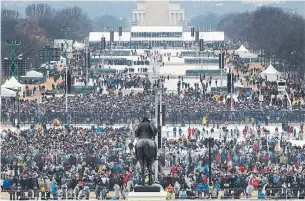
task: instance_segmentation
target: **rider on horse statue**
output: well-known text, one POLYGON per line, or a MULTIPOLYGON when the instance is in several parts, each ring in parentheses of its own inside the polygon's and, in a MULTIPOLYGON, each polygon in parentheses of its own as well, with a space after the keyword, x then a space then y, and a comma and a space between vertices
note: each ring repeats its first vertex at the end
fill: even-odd
MULTIPOLYGON (((157 146, 155 142, 155 137, 158 131, 154 124, 150 121, 147 114, 145 114, 143 119, 141 123, 138 126, 135 132, 135 137, 141 139, 149 138, 149 139, 153 140, 153 141, 155 145, 155 151, 154 160, 157 160, 157 146)), ((137 155, 137 149, 135 149, 136 157, 137 155)))

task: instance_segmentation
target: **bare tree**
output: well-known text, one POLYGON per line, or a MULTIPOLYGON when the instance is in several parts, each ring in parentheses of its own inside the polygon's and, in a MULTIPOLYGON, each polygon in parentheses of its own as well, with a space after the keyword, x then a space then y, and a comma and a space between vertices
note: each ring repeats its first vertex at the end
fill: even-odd
POLYGON ((21 54, 24 55, 31 55, 35 51, 39 50, 42 43, 46 40, 43 29, 40 28, 36 20, 27 19, 21 18, 18 11, 10 10, 2 10, 2 16, 1 31, 2 35, 1 39, 2 41, 1 45, 2 49, 1 54, 2 57, 8 57, 10 52, 10 48, 5 46, 5 40, 21 40, 21 45, 16 50, 17 55, 21 54))
POLYGON ((44 31, 39 25, 37 21, 35 21, 28 19, 22 19, 18 24, 16 28, 17 28, 17 31, 22 32, 30 39, 38 41, 45 41, 46 39, 44 32, 44 31))
POLYGON ((99 17, 96 17, 94 20, 94 28, 98 30, 103 31, 107 28, 109 27, 112 28, 117 28, 121 26, 124 27, 126 26, 125 22, 121 20, 114 16, 110 15, 103 15, 99 17))
POLYGON ((31 18, 32 19, 40 19, 44 18, 49 17, 52 15, 52 10, 50 5, 46 4, 32 4, 27 6, 25 12, 27 17, 31 18))
POLYGON ((67 8, 58 11, 55 16, 55 20, 54 20, 60 31, 60 28, 67 27, 71 28, 72 32, 68 35, 72 38, 75 39, 79 39, 81 35, 82 36, 90 34, 89 33, 92 29, 92 23, 89 17, 84 13, 80 7, 74 6, 75 7, 67 8))
POLYGON ((25 19, 21 17, 18 11, 10 10, 1 10, 1 27, 2 41, 1 45, 2 49, 1 54, 3 58, 4 58, 9 56, 10 48, 5 46, 5 40, 21 40, 21 46, 17 48, 16 53, 21 54, 28 58, 36 58, 46 41, 58 38, 63 38, 63 33, 60 28, 70 26, 73 32, 69 34, 69 38, 73 39, 77 39, 86 35, 92 30, 92 23, 88 16, 78 7, 72 7, 56 11, 47 4, 30 4, 25 11, 26 15, 25 19))
POLYGON ((210 29, 214 31, 217 29, 217 24, 218 26, 219 21, 221 18, 221 16, 214 13, 205 13, 207 14, 200 15, 195 17, 190 20, 190 24, 195 27, 197 28, 195 29, 200 29, 200 31, 204 30, 205 31, 209 31, 210 29))
POLYGON ((1 54, 2 58, 7 57, 8 57, 9 53, 9 47, 8 49, 5 45, 5 40, 9 40, 16 39, 18 38, 17 34, 16 27, 20 19, 20 14, 18 11, 12 10, 4 10, 6 9, 2 10, 1 11, 1 54))
POLYGON ((20 17, 20 13, 18 11, 12 10, 3 9, 2 11, 1 9, 1 20, 18 20, 20 17))
POLYGON ((226 36, 235 41, 239 41, 242 43, 246 42, 259 50, 265 50, 267 58, 276 58, 282 60, 292 65, 289 67, 304 66, 305 59, 304 55, 305 47, 304 34, 305 36, 305 22, 304 18, 294 13, 285 12, 281 8, 271 7, 262 7, 250 13, 246 13, 230 14, 229 16, 225 16, 219 23, 219 28, 224 31, 226 36))

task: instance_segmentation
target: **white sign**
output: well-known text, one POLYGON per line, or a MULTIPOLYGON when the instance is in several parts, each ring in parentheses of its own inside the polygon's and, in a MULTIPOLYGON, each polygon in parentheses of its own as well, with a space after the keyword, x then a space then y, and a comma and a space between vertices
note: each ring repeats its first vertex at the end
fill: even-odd
POLYGON ((73 51, 73 40, 57 39, 55 39, 54 42, 54 48, 61 48, 64 53, 65 49, 67 52, 68 53, 72 53, 73 51))
POLYGON ((286 81, 284 80, 279 80, 278 82, 277 80, 278 90, 279 91, 281 92, 286 91, 286 81))

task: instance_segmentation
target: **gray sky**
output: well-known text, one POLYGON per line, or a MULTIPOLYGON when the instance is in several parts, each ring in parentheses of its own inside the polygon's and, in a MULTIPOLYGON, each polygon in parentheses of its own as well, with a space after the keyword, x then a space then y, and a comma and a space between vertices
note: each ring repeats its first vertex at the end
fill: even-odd
MULTIPOLYGON (((58 9, 67 7, 72 6, 79 6, 92 18, 106 14, 113 15, 117 17, 131 17, 131 10, 136 7, 136 2, 116 1, 107 2, 107 1, 86 2, 78 1, 75 2, 71 1, 53 1, 51 2, 45 1, 42 2, 50 4, 53 8, 58 9)), ((215 0, 200 2, 196 1, 191 1, 181 2, 181 8, 185 9, 186 18, 189 19, 198 15, 203 14, 207 12, 213 12, 217 14, 223 14, 231 12, 239 12, 250 11, 254 10, 258 6, 251 3, 247 3, 239 1, 217 1, 215 0)), ((292 11, 305 16, 305 1, 286 1, 286 2, 270 4, 269 5, 281 7, 286 10, 292 11)), ((24 14, 25 7, 33 2, 30 1, 1 1, 2 8, 18 10, 21 14, 24 14)))

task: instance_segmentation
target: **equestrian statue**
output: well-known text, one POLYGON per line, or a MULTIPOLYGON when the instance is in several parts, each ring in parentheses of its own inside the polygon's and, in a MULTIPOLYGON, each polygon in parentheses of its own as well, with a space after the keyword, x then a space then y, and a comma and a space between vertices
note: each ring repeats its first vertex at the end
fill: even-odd
POLYGON ((140 123, 135 131, 135 137, 139 139, 138 140, 135 146, 135 152, 137 161, 139 161, 141 166, 142 178, 141 184, 144 185, 145 177, 145 166, 147 167, 148 171, 148 176, 149 180, 148 185, 152 185, 153 181, 152 176, 152 166, 155 160, 157 160, 157 146, 154 139, 158 131, 154 124, 150 121, 146 114, 141 123, 140 123))

